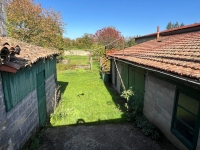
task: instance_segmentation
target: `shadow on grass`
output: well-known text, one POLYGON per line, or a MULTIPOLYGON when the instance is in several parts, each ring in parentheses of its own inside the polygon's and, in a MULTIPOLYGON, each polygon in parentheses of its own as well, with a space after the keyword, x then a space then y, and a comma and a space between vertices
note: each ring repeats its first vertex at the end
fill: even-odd
POLYGON ((69 83, 67 82, 57 81, 59 82, 57 82, 59 86, 60 84, 60 90, 62 94, 63 94, 67 87, 69 83))

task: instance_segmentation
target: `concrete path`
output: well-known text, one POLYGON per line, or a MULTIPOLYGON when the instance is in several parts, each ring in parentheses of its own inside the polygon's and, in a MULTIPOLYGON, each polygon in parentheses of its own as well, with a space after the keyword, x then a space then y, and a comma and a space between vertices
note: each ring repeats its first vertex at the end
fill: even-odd
POLYGON ((154 141, 149 137, 144 136, 141 132, 140 129, 136 128, 129 124, 103 124, 99 125, 84 125, 72 126, 68 126, 49 128, 45 131, 40 145, 39 150, 177 150, 175 147, 164 138, 163 138, 158 142, 154 141))

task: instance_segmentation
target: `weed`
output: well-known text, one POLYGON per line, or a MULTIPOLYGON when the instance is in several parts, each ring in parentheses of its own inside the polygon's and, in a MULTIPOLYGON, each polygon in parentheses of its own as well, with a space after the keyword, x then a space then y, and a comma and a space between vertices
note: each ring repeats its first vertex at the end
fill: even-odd
POLYGON ((154 140, 158 140, 160 139, 160 135, 158 131, 155 126, 148 122, 145 116, 143 115, 139 116, 137 116, 136 119, 135 124, 136 122, 136 126, 139 128, 141 128, 142 133, 147 136, 152 136, 150 137, 154 140))
POLYGON ((31 141, 30 145, 24 150, 34 150, 38 149, 39 145, 44 134, 44 130, 43 132, 44 128, 40 133, 30 138, 32 139, 29 141, 31 141))

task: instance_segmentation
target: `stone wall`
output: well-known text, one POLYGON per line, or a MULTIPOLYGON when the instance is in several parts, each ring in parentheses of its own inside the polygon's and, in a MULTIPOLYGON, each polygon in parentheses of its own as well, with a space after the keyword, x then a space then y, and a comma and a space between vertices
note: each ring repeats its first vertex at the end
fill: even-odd
POLYGON ((0 36, 7 36, 6 19, 6 13, 5 0, 0 0, 0 36))
POLYGON ((174 99, 176 86, 172 84, 166 82, 149 75, 146 75, 145 87, 144 106, 143 112, 144 114, 151 123, 158 127, 163 134, 178 148, 182 150, 186 150, 187 148, 180 141, 180 140, 175 137, 170 131, 173 112, 174 99))
MULTIPOLYGON (((6 112, 6 108, 5 108, 3 92, 1 78, 0 76, 0 149, 2 150, 7 149, 12 150, 12 149, 16 150, 17 149, 28 140, 28 139, 39 127, 38 105, 37 97, 37 93, 36 89, 34 90, 30 93, 21 101, 13 108, 8 112, 6 112)), ((48 117, 52 111, 53 113, 54 99, 54 94, 56 86, 56 83, 55 74, 53 74, 45 81, 46 87, 46 99, 47 111, 47 115, 48 117)))
POLYGON ((89 51, 79 50, 68 50, 64 52, 64 55, 73 55, 86 56, 90 55, 90 52, 89 51))

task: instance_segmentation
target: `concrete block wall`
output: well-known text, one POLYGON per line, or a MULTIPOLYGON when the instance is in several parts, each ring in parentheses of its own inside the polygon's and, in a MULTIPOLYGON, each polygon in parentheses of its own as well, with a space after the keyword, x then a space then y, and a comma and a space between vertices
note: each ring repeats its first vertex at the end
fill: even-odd
POLYGON ((13 108, 8 112, 6 112, 4 101, 2 86, 2 84, 0 84, 0 135, 0 149, 4 150, 5 149, 18 149, 20 146, 22 144, 29 138, 31 134, 38 126, 39 125, 38 110, 37 95, 36 90, 33 91, 28 95, 13 108))
MULTIPOLYGON (((3 91, 1 77, 0 78, 0 150, 13 150, 20 149, 18 148, 27 141, 32 134, 33 133, 39 128, 39 124, 38 107, 37 93, 36 89, 34 90, 30 93, 21 101, 13 108, 8 112, 6 112, 6 109, 4 101, 3 91)), ((49 116, 52 111, 53 113, 54 99, 54 94, 56 86, 56 83, 55 74, 53 74, 45 81, 46 87, 46 95, 47 115, 49 116)))
POLYGON ((180 140, 175 137, 170 131, 172 118, 175 94, 176 86, 154 77, 147 74, 146 77, 145 86, 144 105, 143 112, 144 114, 150 122, 159 128, 160 130, 168 139, 170 141, 178 148, 182 150, 186 150, 187 148, 180 141, 180 140))
POLYGON ((48 119, 50 114, 51 113, 55 110, 52 109, 54 109, 55 101, 55 90, 57 86, 56 81, 55 74, 51 75, 48 79, 46 79, 45 83, 46 99, 47 113, 48 119))

